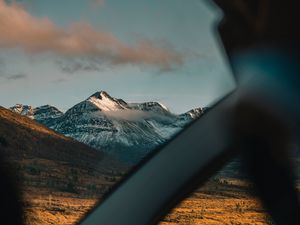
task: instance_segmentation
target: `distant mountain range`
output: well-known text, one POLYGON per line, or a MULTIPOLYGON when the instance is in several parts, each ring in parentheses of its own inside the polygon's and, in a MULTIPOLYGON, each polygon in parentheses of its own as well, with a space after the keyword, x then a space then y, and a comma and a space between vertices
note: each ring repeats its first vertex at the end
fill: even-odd
POLYGON ((18 104, 9 109, 14 112, 28 117, 62 134, 73 138, 90 146, 103 151, 125 162, 133 164, 137 162, 147 154, 158 146, 164 143, 192 121, 200 117, 203 113, 203 109, 199 108, 195 109, 183 114, 177 115, 169 111, 167 107, 157 102, 133 103, 128 103, 123 100, 112 97, 105 91, 100 91, 92 95, 85 100, 75 105, 64 113, 52 106, 48 105, 35 108, 29 106, 18 104))

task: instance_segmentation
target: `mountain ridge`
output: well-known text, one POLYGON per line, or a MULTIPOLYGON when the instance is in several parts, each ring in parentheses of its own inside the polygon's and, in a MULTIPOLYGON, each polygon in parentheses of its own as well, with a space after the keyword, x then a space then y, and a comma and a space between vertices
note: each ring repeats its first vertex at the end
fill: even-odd
POLYGON ((56 108, 51 106, 45 106, 34 108, 25 105, 24 110, 19 110, 22 108, 20 104, 15 107, 11 107, 10 109, 22 115, 27 116, 64 135, 75 139, 97 149, 100 149, 123 161, 135 164, 151 151, 171 138, 188 124, 201 116, 203 112, 202 108, 193 109, 185 113, 177 115, 169 111, 167 107, 158 102, 130 103, 118 98, 114 98, 104 91, 99 91, 90 96, 72 107, 63 113, 56 108))

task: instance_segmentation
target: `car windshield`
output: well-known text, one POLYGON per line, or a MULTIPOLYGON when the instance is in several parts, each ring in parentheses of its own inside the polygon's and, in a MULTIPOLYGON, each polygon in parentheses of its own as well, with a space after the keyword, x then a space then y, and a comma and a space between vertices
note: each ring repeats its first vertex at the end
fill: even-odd
POLYGON ((0 106, 0 148, 8 167, 14 169, 15 181, 20 189, 27 224, 75 224, 85 214, 119 181, 136 165, 161 145, 168 141, 189 124, 201 117, 210 106, 235 88, 235 83, 215 30, 215 26, 222 16, 217 8, 200 0, 185 1, 181 0, 129 0, 125 1, 109 0, 70 0, 60 1, 34 0, 12 1, 0 0, 0 106))

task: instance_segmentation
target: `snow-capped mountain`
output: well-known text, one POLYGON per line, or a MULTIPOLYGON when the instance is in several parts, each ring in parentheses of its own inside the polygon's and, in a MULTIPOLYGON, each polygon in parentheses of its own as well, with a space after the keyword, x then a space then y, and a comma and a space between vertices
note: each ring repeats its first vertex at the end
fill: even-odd
MULTIPOLYGON (((121 99, 114 98, 104 91, 100 91, 95 93, 85 100, 75 105, 64 113, 51 106, 43 106, 25 111, 32 112, 27 114, 24 111, 23 115, 27 115, 32 118, 58 132, 74 138, 79 141, 106 152, 123 161, 131 163, 136 163, 148 153, 168 140, 190 122, 202 115, 202 109, 195 109, 180 115, 176 115, 170 112, 167 107, 157 102, 135 103, 128 103, 121 99)), ((20 106, 20 105, 13 107, 10 109, 21 114, 24 110, 19 110, 20 106)))
POLYGON ((34 119, 34 111, 32 107, 33 106, 24 105, 20 104, 16 104, 15 106, 8 108, 12 111, 21 115, 27 116, 28 117, 34 119))
POLYGON ((45 105, 35 108, 34 108, 31 106, 19 104, 16 104, 15 106, 8 108, 12 111, 24 116, 26 116, 39 122, 49 127, 50 126, 53 124, 51 122, 55 119, 62 116, 63 114, 63 112, 62 112, 55 107, 49 105, 45 105))

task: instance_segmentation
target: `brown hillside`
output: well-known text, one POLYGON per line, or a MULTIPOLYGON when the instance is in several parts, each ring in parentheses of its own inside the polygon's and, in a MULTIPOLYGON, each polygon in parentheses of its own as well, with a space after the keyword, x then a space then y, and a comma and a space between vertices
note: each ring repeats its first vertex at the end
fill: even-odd
POLYGON ((93 149, 72 139, 59 134, 32 120, 24 116, 21 116, 2 107, 0 107, 0 148, 5 154, 5 156, 18 160, 31 159, 40 159, 53 160, 57 162, 63 162, 85 168, 95 168, 105 163, 106 166, 120 166, 118 162, 110 159, 102 152, 93 149))
POLYGON ((89 147, 72 139, 59 134, 32 120, 24 116, 21 116, 0 106, 0 156, 6 158, 5 163, 1 162, 5 168, 11 168, 10 173, 17 184, 22 196, 26 219, 28 225, 51 224, 72 224, 92 208, 91 207, 110 189, 113 184, 121 178, 128 169, 128 167, 113 159, 102 152, 89 147))

